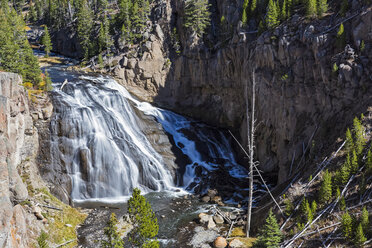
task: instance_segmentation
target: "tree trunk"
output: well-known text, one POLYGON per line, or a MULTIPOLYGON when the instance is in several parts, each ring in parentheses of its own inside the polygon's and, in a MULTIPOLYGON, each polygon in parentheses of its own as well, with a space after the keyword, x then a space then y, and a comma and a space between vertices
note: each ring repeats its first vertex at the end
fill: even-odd
POLYGON ((247 107, 246 111, 247 119, 247 133, 248 139, 249 159, 249 193, 248 204, 247 217, 246 236, 249 237, 251 221, 252 206, 253 196, 253 177, 254 155, 254 144, 255 122, 255 76, 253 71, 252 78, 253 76, 252 83, 252 99, 251 114, 251 118, 249 118, 248 107, 248 84, 246 84, 246 101, 247 107))

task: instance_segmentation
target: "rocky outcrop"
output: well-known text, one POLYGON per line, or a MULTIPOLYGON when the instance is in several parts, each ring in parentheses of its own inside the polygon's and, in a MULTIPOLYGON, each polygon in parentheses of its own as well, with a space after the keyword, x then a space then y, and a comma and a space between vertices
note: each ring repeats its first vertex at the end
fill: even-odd
POLYGON ((31 238, 35 236, 35 228, 37 231, 38 226, 32 223, 36 218, 25 210, 19 203, 28 199, 28 191, 19 174, 20 166, 23 162, 28 160, 37 153, 37 141, 38 135, 33 125, 33 121, 29 109, 28 100, 24 90, 20 85, 22 82, 21 78, 18 74, 0 72, 0 228, 0 247, 30 247, 32 243, 31 238))
MULTIPOLYGON (((372 104, 371 96, 372 27, 372 9, 355 8, 344 23, 348 45, 345 49, 335 46, 338 26, 344 19, 329 16, 312 23, 305 22, 303 18, 296 15, 273 31, 263 33, 253 42, 247 42, 245 38, 234 37, 229 45, 214 52, 202 50, 187 51, 173 61, 168 76, 155 87, 136 82, 133 93, 144 99, 153 101, 159 105, 212 124, 233 129, 242 142, 246 144, 246 94, 250 100, 253 74, 257 84, 256 91, 257 96, 256 109, 257 118, 260 123, 257 133, 257 156, 262 170, 276 173, 280 182, 284 181, 290 173, 290 166, 293 160, 295 165, 304 162, 304 155, 326 146, 329 138, 333 139, 351 122, 352 118, 365 110, 368 104, 372 104), (360 49, 363 40, 366 47, 360 49), (138 91, 140 87, 146 91, 138 91)), ((122 75, 147 75, 146 68, 151 66, 148 75, 154 75, 153 69, 157 66, 157 59, 152 56, 152 64, 143 68, 138 74, 138 61, 132 66, 128 64, 122 71, 122 75)), ((121 82, 131 88, 134 84, 124 76, 121 82)), ((218 1, 219 5, 224 6, 223 1, 218 1)))

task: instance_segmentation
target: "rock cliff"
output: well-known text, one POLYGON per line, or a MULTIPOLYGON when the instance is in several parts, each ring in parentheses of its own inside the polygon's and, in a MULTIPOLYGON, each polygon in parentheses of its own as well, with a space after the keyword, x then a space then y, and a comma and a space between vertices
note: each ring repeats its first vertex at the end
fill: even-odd
POLYGON ((30 113, 28 101, 26 94, 22 86, 19 85, 23 82, 18 74, 0 72, 0 197, 0 224, 1 228, 0 237, 0 247, 30 247, 35 237, 39 231, 39 227, 37 223, 35 225, 36 217, 32 214, 27 212, 24 207, 20 204, 28 198, 28 192, 27 187, 23 182, 19 172, 23 166, 28 166, 29 161, 36 155, 38 148, 38 134, 33 125, 33 120, 30 113))
MULTIPOLYGON (((253 41, 243 33, 235 34, 229 44, 214 51, 196 48, 192 50, 184 51, 182 55, 174 58, 169 66, 169 72, 164 71, 165 60, 161 57, 168 53, 164 47, 152 44, 159 42, 167 43, 167 39, 158 35, 150 45, 149 54, 139 59, 128 59, 124 56, 114 71, 124 85, 139 97, 154 102, 159 105, 204 121, 214 125, 230 128, 246 143, 246 89, 249 100, 251 93, 251 84, 254 73, 257 84, 257 119, 260 123, 257 134, 257 158, 260 162, 261 169, 267 172, 273 172, 278 175, 279 182, 283 182, 290 173, 290 165, 305 162, 305 154, 327 147, 327 139, 336 137, 351 121, 354 116, 366 110, 368 105, 372 104, 371 94, 372 88, 371 68, 372 54, 372 8, 361 8, 355 5, 345 18, 330 15, 318 20, 311 22, 302 17, 295 15, 289 20, 274 30, 265 32, 253 41), (347 45, 340 47, 334 46, 337 42, 336 34, 339 26, 343 21, 345 28, 347 45), (366 46, 361 49, 362 40, 366 46), (163 76, 156 79, 158 74, 163 76)), ((220 9, 227 4, 223 1, 217 1, 220 9)), ((232 6, 227 16, 233 15, 232 6)), ((179 31, 183 28, 178 24, 179 31)))

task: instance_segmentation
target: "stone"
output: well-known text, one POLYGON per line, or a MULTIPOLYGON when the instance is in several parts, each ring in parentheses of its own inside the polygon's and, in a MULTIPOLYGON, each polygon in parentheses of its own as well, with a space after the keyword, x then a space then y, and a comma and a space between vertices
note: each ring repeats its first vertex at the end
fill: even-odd
POLYGON ((209 221, 209 217, 210 217, 208 214, 204 213, 200 213, 198 216, 200 224, 201 223, 205 223, 209 221))
POLYGON ((121 66, 123 67, 127 67, 128 63, 128 58, 124 56, 123 57, 120 61, 121 66))
POLYGON ((48 103, 47 106, 46 106, 42 109, 43 119, 46 120, 50 118, 51 118, 51 117, 53 113, 53 105, 50 103, 48 103))
POLYGON ((209 202, 211 198, 209 196, 206 196, 202 197, 201 201, 202 199, 202 201, 207 203, 208 202, 209 202))
POLYGON ((36 217, 40 220, 44 219, 44 216, 42 214, 42 209, 38 206, 34 206, 33 208, 33 212, 36 217))
POLYGON ((218 193, 219 192, 215 189, 209 189, 207 193, 208 196, 212 198, 216 196, 218 193))
POLYGON ((72 227, 72 225, 70 224, 65 224, 66 227, 72 227))
POLYGON ((234 239, 230 241, 229 246, 229 248, 242 248, 244 247, 244 243, 239 240, 240 239, 235 238, 234 239))
POLYGON ((227 246, 227 242, 226 239, 220 236, 221 237, 217 237, 213 243, 214 247, 217 248, 225 248, 227 246))
POLYGON ((219 224, 223 224, 224 222, 223 216, 222 218, 220 215, 216 215, 212 217, 214 218, 213 219, 215 223, 219 224))
POLYGON ((164 40, 164 34, 159 24, 156 24, 155 27, 155 32, 159 39, 162 41, 164 40))
POLYGON ((218 235, 216 231, 214 230, 204 230, 204 228, 199 226, 196 226, 194 230, 195 233, 191 239, 191 240, 189 244, 193 247, 197 248, 202 247, 211 243, 215 240, 218 235))
POLYGON ((207 227, 208 229, 212 229, 216 227, 216 225, 214 221, 213 222, 213 217, 211 216, 209 216, 208 224, 207 227))
POLYGON ((136 59, 132 58, 128 60, 128 64, 127 65, 129 69, 134 69, 136 67, 137 61, 136 59))

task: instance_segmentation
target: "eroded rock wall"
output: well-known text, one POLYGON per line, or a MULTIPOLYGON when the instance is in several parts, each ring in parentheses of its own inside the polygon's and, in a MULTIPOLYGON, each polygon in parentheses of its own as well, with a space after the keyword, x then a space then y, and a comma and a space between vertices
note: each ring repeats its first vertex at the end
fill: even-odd
MULTIPOLYGON (((213 52, 203 49, 188 50, 173 60, 168 74, 157 82, 150 77, 156 74, 151 71, 159 65, 156 58, 165 54, 165 50, 155 53, 150 49, 151 57, 149 79, 141 80, 141 75, 146 75, 146 68, 141 69, 139 60, 134 60, 120 69, 121 82, 141 98, 153 101, 157 104, 183 114, 202 120, 211 124, 232 129, 244 144, 246 143, 246 87, 249 100, 251 96, 251 87, 254 70, 257 87, 257 96, 256 109, 257 119, 260 124, 257 133, 257 158, 260 162, 261 170, 278 173, 279 182, 284 181, 289 174, 290 166, 293 159, 295 165, 300 161, 304 153, 314 148, 320 150, 327 145, 327 139, 334 138, 344 131, 345 126, 350 124, 353 117, 363 112, 372 102, 371 92, 372 77, 372 13, 371 8, 361 8, 358 4, 348 15, 347 20, 333 15, 311 22, 302 17, 295 15, 288 21, 271 32, 265 32, 252 42, 246 40, 253 40, 241 33, 235 35, 228 45, 213 52), (340 23, 344 21, 347 45, 338 48, 336 34, 340 23), (139 80, 129 80, 133 74, 139 80), (365 45, 363 49, 359 49, 363 40, 365 45), (337 70, 332 69, 337 65, 337 70)), ((234 4, 224 11, 234 13, 234 4)), ((218 1, 218 9, 227 4, 223 1, 218 1)))
POLYGON ((35 226, 36 217, 31 213, 26 211, 24 207, 19 204, 28 198, 28 194, 27 185, 24 184, 19 173, 21 164, 28 160, 36 155, 38 148, 38 134, 33 125, 33 121, 30 112, 27 96, 21 84, 22 80, 19 74, 0 72, 0 247, 31 247, 39 230, 37 223, 35 226))

